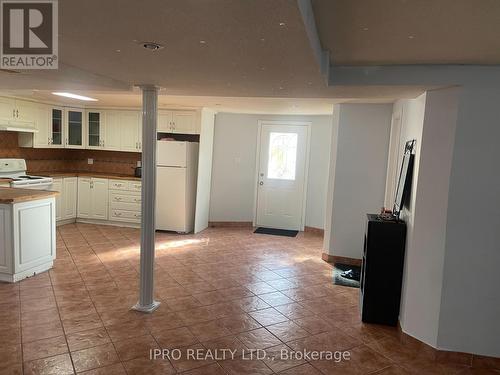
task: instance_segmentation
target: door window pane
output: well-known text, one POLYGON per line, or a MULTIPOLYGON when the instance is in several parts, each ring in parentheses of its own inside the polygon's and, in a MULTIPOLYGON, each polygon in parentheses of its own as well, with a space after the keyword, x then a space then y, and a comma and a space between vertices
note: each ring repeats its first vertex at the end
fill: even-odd
POLYGON ((295 180, 296 169, 297 149, 298 137, 297 133, 285 133, 271 132, 269 142, 269 150, 268 165, 267 178, 270 179, 295 180))

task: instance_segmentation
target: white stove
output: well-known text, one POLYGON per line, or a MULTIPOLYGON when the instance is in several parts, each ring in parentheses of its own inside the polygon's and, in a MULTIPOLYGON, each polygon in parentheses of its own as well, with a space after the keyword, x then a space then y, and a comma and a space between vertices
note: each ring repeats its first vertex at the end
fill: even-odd
POLYGON ((51 190, 53 179, 49 177, 35 176, 26 174, 26 163, 24 159, 0 159, 0 178, 9 178, 13 180, 9 185, 13 188, 19 188, 43 190, 51 190))

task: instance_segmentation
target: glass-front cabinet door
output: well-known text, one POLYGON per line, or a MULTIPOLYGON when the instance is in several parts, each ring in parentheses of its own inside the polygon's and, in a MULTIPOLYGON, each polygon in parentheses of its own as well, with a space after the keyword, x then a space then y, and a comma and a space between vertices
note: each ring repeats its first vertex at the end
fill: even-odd
POLYGON ((64 113, 62 108, 52 108, 50 112, 49 133, 49 146, 54 147, 64 147, 63 140, 63 117, 64 113))
POLYGON ((84 148, 84 122, 83 120, 84 114, 83 110, 77 109, 69 109, 65 112, 67 113, 66 120, 66 138, 65 147, 70 148, 84 148))
POLYGON ((99 111, 87 111, 87 147, 94 149, 101 149, 105 147, 104 136, 104 118, 103 114, 99 111))

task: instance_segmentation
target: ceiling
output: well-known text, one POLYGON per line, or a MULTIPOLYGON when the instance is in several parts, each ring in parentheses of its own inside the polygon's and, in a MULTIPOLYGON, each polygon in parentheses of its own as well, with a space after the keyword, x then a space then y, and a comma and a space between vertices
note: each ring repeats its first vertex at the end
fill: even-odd
MULTIPOLYGON (((207 107, 219 112, 263 114, 331 115, 332 113, 333 105, 340 103, 392 103, 396 98, 389 96, 376 99, 358 98, 295 98, 229 97, 203 96, 180 96, 168 95, 166 90, 159 90, 158 102, 159 108, 180 109, 187 109, 207 107)), ((77 94, 93 97, 98 102, 86 102, 52 95, 52 91, 42 90, 8 90, 0 91, 0 95, 11 96, 53 104, 68 105, 82 105, 88 108, 106 108, 115 107, 140 108, 142 104, 142 98, 138 89, 126 92, 73 91, 77 94)), ((384 89, 379 87, 379 91, 384 89)), ((412 97, 410 93, 407 97, 412 97)))
POLYGON ((500 1, 496 0, 380 0, 374 1, 352 0, 312 0, 317 27, 323 47, 331 52, 331 63, 338 65, 429 64, 500 64, 500 1))
MULTIPOLYGON (((390 101, 419 95, 427 87, 398 87, 328 86, 315 59, 296 0, 84 0, 65 0, 59 2, 59 71, 21 71, 17 73, 0 72, 0 90, 31 90, 47 90, 81 91, 97 95, 114 91, 124 97, 103 96, 99 103, 114 105, 118 98, 125 103, 141 100, 135 91, 135 98, 129 97, 134 85, 154 84, 164 89, 166 104, 201 102, 199 98, 213 104, 208 98, 220 97, 221 106, 231 111, 239 109, 254 113, 260 104, 270 112, 293 108, 299 98, 318 99, 315 103, 309 101, 310 111, 340 101, 390 101), (155 52, 142 48, 143 41, 153 41, 163 44, 164 48, 155 52), (288 98, 273 101, 267 98, 288 98), (199 99, 185 99, 188 95, 199 99)), ((500 3, 496 0, 312 0, 319 35, 323 48, 331 51, 332 63, 345 65, 374 64, 462 63, 482 63, 491 64, 500 62, 500 3)))

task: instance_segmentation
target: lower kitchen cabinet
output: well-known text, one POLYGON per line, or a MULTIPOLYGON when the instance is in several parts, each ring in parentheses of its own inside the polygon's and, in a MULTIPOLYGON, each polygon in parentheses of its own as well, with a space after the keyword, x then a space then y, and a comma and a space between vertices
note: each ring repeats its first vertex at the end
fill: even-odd
POLYGON ((140 224, 141 220, 141 180, 134 180, 110 179, 90 177, 65 177, 63 178, 54 178, 52 189, 61 193, 55 198, 56 221, 65 222, 72 220, 94 221, 102 223, 107 220, 112 224, 119 224, 115 222, 134 224, 140 224))
POLYGON ((52 190, 57 191, 60 193, 56 198, 56 221, 75 219, 77 214, 77 177, 68 177, 66 178, 57 178, 53 180, 52 190))
POLYGON ((78 177, 78 195, 77 218, 107 220, 108 218, 108 179, 89 177, 78 177))
POLYGON ((63 179, 62 207, 63 205, 62 214, 62 219, 65 220, 72 219, 76 218, 77 214, 77 201, 78 177, 70 177, 68 178, 63 179))
POLYGON ((139 223, 141 222, 141 181, 110 180, 109 185, 109 220, 122 221, 122 222, 139 223))

